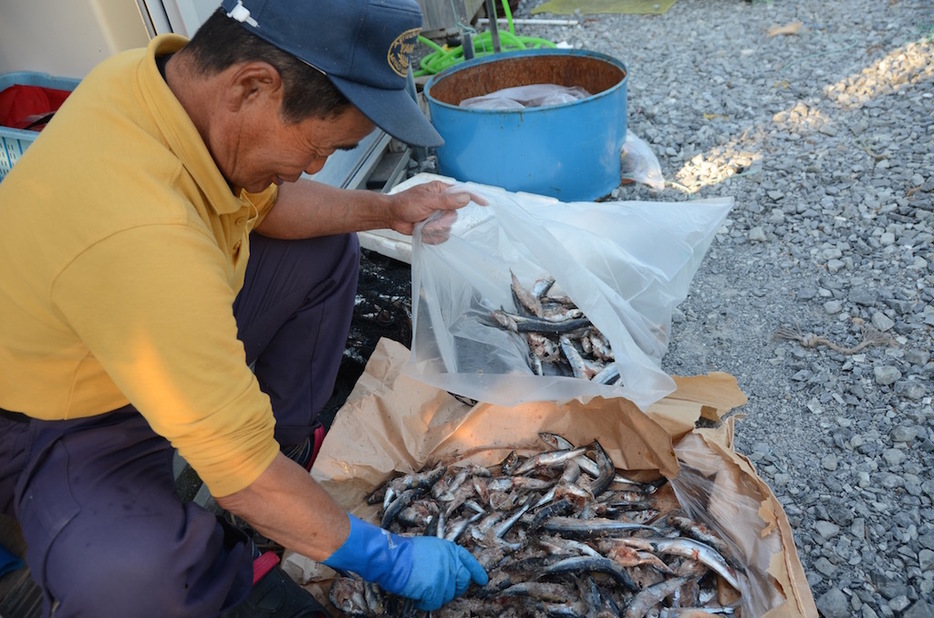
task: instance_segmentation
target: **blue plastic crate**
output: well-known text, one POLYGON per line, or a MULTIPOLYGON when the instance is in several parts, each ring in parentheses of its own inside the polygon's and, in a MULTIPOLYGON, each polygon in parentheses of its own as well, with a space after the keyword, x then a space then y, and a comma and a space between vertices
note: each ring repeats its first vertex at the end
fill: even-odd
MULTIPOLYGON (((17 129, 0 126, 0 180, 2 180, 30 144, 38 137, 39 133, 34 131, 17 129)), ((0 91, 14 85, 38 86, 71 91, 77 86, 80 80, 71 78, 54 77, 43 73, 23 71, 0 74, 0 91)))

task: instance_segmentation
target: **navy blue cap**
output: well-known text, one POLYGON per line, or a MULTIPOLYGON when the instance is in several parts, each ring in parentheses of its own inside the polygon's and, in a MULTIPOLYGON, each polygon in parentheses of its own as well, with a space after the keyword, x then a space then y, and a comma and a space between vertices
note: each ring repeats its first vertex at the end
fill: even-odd
POLYGON ((440 146, 444 141, 422 111, 406 87, 409 64, 422 23, 421 12, 416 0, 223 0, 222 7, 228 16, 240 22, 247 30, 324 73, 345 97, 377 126, 393 137, 414 146, 440 146))

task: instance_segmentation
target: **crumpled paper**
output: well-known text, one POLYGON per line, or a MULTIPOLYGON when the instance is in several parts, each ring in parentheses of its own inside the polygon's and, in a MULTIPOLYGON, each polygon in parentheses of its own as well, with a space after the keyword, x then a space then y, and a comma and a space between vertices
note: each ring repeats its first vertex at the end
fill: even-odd
MULTIPOLYGON (((764 481, 758 477, 750 461, 732 450, 733 417, 725 420, 718 429, 694 429, 698 419, 721 420, 727 412, 747 401, 732 375, 720 373, 691 377, 674 377, 678 389, 643 412, 626 399, 592 399, 586 405, 574 402, 559 406, 545 401, 507 408, 481 403, 471 408, 448 393, 403 375, 410 350, 395 341, 380 340, 355 388, 335 418, 311 474, 345 508, 362 518, 376 523, 379 505, 367 505, 366 497, 391 477, 418 470, 436 461, 467 461, 481 465, 494 465, 515 449, 522 455, 542 450, 537 434, 542 430, 561 434, 576 444, 584 444, 598 438, 618 468, 645 481, 663 476, 677 480, 683 465, 712 479, 705 521, 729 532, 733 543, 768 584, 758 595, 772 608, 760 615, 769 618, 792 616, 817 617, 817 610, 795 548, 792 532, 784 511, 764 481)), ((286 551, 282 566, 324 602, 327 596, 327 581, 334 573, 303 556, 286 551)))

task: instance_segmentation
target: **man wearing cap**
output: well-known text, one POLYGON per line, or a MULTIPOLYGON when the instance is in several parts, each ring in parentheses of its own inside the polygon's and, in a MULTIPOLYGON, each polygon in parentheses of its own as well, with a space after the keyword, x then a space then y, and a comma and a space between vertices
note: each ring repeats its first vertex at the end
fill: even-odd
POLYGON ((226 0, 189 42, 174 35, 159 36, 145 49, 118 54, 90 72, 0 186, 0 507, 20 522, 32 575, 43 592, 46 616, 322 616, 322 608, 226 520, 177 497, 171 467, 175 448, 197 472, 220 505, 270 539, 343 572, 352 572, 431 611, 488 577, 466 549, 435 537, 399 537, 347 514, 307 474, 323 433, 315 417, 331 393, 350 325, 358 267, 357 230, 387 228, 406 233, 435 210, 454 211, 470 199, 435 182, 391 196, 364 191, 343 191, 301 177, 318 171, 334 151, 352 148, 376 126, 410 145, 436 146, 441 140, 405 89, 408 60, 422 20, 415 0, 226 0))

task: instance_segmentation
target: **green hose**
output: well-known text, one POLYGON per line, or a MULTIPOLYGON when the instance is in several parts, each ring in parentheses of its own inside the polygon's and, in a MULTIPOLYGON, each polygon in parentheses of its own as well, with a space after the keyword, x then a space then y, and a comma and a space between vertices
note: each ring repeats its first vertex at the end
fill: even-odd
MULTIPOLYGON (((412 73, 416 77, 436 74, 447 68, 463 61, 465 57, 462 45, 446 49, 425 37, 419 35, 418 40, 435 51, 422 58, 419 70, 412 73)), ((508 23, 508 31, 498 33, 500 41, 500 51, 504 52, 516 50, 535 49, 547 47, 552 49, 557 46, 552 42, 543 38, 516 36, 512 16, 507 0, 502 0, 502 4, 508 23)), ((472 37, 474 57, 481 57, 496 53, 493 44, 491 32, 483 32, 472 37)), ((490 19, 497 19, 494 14, 490 19)))

